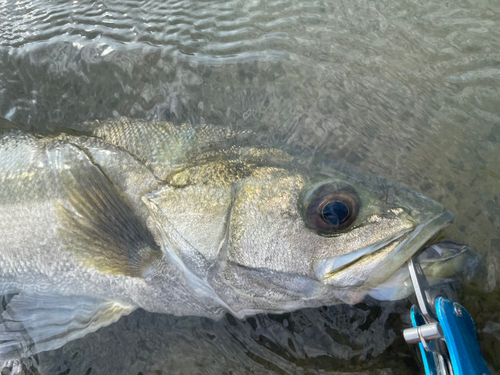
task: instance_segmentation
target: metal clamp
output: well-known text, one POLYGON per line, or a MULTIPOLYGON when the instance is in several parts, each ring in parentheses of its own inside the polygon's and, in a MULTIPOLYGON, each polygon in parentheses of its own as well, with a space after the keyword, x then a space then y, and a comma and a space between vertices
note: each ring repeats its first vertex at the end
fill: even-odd
POLYGON ((434 300, 430 292, 430 287, 424 274, 421 266, 416 260, 416 256, 410 258, 408 262, 408 266, 410 275, 414 288, 421 313, 425 317, 427 321, 433 323, 437 322, 437 318, 432 306, 434 305, 434 300))
POLYGON ((443 331, 439 323, 430 323, 424 325, 412 328, 406 329, 403 331, 404 337, 406 342, 410 344, 416 344, 420 342, 428 341, 434 339, 440 339, 444 338, 443 331))
POLYGON ((411 306, 410 315, 413 327, 403 331, 405 340, 410 344, 419 344, 426 375, 491 375, 490 371, 482 356, 477 337, 475 326, 472 318, 465 308, 458 303, 433 294, 421 267, 417 260, 417 256, 415 255, 407 262, 410 275, 416 295, 418 305, 411 306))
POLYGON ((444 339, 444 334, 441 326, 438 321, 436 312, 434 308, 435 298, 432 294, 428 283, 421 266, 416 260, 416 255, 408 260, 408 267, 411 278, 420 310, 415 305, 412 313, 421 317, 421 321, 412 328, 404 329, 403 334, 406 342, 410 344, 415 344, 420 343, 422 346, 422 356, 425 357, 424 364, 426 368, 426 372, 430 374, 429 367, 433 367, 441 375, 453 375, 453 370, 448 351, 444 339))

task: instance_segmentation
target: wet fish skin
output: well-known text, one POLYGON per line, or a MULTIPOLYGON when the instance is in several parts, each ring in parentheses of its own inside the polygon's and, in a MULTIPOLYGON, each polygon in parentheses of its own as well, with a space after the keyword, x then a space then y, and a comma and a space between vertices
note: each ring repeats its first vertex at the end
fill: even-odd
POLYGON ((251 132, 238 133, 214 126, 176 125, 124 119, 87 123, 50 135, 33 134, 3 125, 0 135, 0 235, 3 239, 0 250, 0 294, 18 293, 9 303, 1 328, 0 358, 9 358, 55 348, 112 322, 138 308, 156 312, 217 318, 227 311, 238 317, 260 312, 280 312, 341 302, 354 303, 390 276, 453 217, 444 207, 401 185, 319 157, 305 163, 285 151, 254 144, 251 132), (312 201, 325 187, 330 191, 349 195, 360 208, 351 225, 343 230, 326 233, 313 225, 307 213, 312 201), (23 332, 27 332, 33 342, 26 344, 23 332))
MULTIPOLYGON (((116 193, 116 189, 110 190, 116 194, 113 198, 122 199, 120 207, 130 210, 128 220, 132 218, 139 234, 147 236, 145 212, 138 207, 141 198, 136 195, 159 184, 153 175, 130 155, 97 139, 76 137, 42 138, 18 131, 4 133, 1 144, 2 154, 2 172, 0 200, 2 248, 0 254, 2 262, 0 293, 5 294, 27 291, 50 293, 54 287, 61 295, 81 295, 88 294, 104 298, 118 298, 124 302, 151 310, 164 309, 164 305, 155 308, 162 300, 153 289, 148 288, 143 278, 132 275, 123 266, 118 270, 99 270, 98 262, 89 267, 85 266, 85 260, 73 250, 80 248, 64 227, 79 226, 72 222, 65 222, 68 218, 68 207, 74 211, 77 204, 74 192, 85 192, 90 188, 97 188, 97 194, 103 194, 96 186, 95 175, 110 187, 117 186, 122 188, 120 197, 116 193), (110 162, 97 166, 93 162, 101 157, 103 152, 110 162), (69 175, 65 171, 78 172, 80 181, 69 175), (111 185, 108 178, 114 178, 118 172, 121 178, 111 185), (129 295, 137 295, 142 297, 133 299, 129 295), (93 280, 87 284, 81 280, 93 280), (156 296, 149 300, 147 296, 156 296)), ((101 228, 103 232, 117 230, 114 234, 126 236, 126 230, 111 227, 112 222, 121 217, 111 215, 101 228)), ((148 238, 149 245, 157 256, 156 263, 164 258, 153 238, 148 238)), ((89 232, 86 236, 89 241, 99 240, 95 235, 103 234, 88 226, 89 232)), ((158 265, 169 268, 168 263, 158 265)), ((119 225, 128 222, 123 220, 119 225)), ((73 217, 81 216, 81 212, 73 217)), ((112 238, 108 238, 112 246, 112 238)), ((112 255, 111 250, 106 256, 112 255)))

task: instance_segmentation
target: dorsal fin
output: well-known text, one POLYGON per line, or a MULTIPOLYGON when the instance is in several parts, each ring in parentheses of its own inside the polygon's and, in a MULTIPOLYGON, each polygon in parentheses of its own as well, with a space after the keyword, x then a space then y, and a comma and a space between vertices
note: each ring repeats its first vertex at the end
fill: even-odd
POLYGON ((22 128, 17 125, 6 119, 0 117, 0 131, 3 130, 19 130, 22 128))
POLYGON ((106 142, 118 147, 134 156, 151 170, 158 179, 165 180, 167 175, 173 170, 185 166, 188 160, 201 153, 237 142, 243 135, 224 128, 207 125, 199 125, 193 126, 188 124, 176 125, 165 121, 161 122, 151 122, 139 119, 130 119, 123 117, 122 118, 100 122, 88 122, 78 125, 75 130, 89 132, 94 136, 101 138, 106 142))
POLYGON ((101 273, 116 274, 121 274, 134 277, 143 277, 151 271, 152 264, 164 255, 151 235, 120 196, 112 184, 96 165, 92 163, 83 151, 72 145, 66 145, 60 148, 61 162, 61 182, 62 191, 67 201, 58 204, 58 213, 61 218, 59 231, 61 237, 70 251, 85 264, 97 268, 101 273))

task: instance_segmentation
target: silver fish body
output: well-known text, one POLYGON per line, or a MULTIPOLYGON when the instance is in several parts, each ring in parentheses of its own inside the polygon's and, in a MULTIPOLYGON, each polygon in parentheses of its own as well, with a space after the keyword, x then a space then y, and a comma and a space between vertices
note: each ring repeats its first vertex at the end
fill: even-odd
POLYGON ((5 359, 52 349, 113 322, 137 308, 164 313, 218 317, 227 310, 238 317, 260 312, 280 312, 341 302, 354 303, 388 279, 454 217, 443 206, 401 185, 319 157, 305 163, 286 152, 254 144, 252 133, 236 133, 213 126, 194 126, 121 119, 100 123, 89 123, 48 136, 28 133, 0 123, 0 213, 0 294, 16 294, 9 302, 0 325, 0 358, 5 359))

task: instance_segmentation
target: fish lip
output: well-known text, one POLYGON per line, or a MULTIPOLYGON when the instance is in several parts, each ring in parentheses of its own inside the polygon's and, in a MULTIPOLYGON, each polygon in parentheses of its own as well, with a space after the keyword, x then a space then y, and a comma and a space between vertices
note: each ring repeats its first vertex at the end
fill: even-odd
POLYGON ((345 254, 321 260, 317 263, 314 270, 318 279, 323 280, 327 279, 333 276, 336 272, 344 269, 355 263, 364 257, 374 253, 388 246, 413 230, 411 227, 410 229, 404 230, 392 236, 387 239, 361 249, 345 254))
MULTIPOLYGON (((399 244, 390 252, 377 269, 395 267, 396 270, 422 248, 442 229, 454 221, 454 215, 450 211, 446 210, 441 213, 411 229, 402 231, 386 240, 366 248, 347 254, 322 260, 316 265, 315 270, 317 276, 320 281, 325 281, 335 276, 337 272, 345 270, 363 258, 372 254, 388 246, 396 241, 401 240, 399 244), (359 253, 359 256, 351 259, 344 263, 340 262, 334 267, 336 259, 347 259, 355 253, 359 253)), ((385 280, 378 281, 379 277, 371 275, 366 278, 365 283, 374 284, 378 285, 385 280)))

